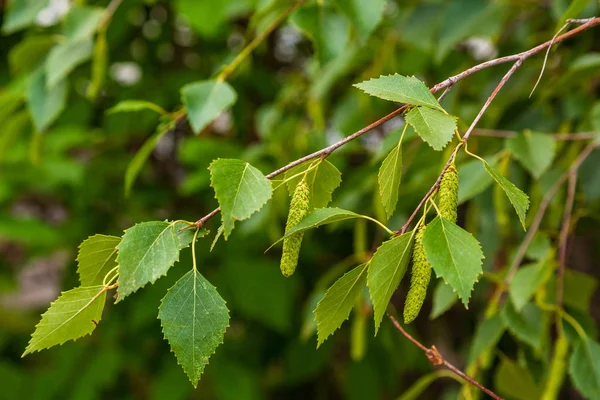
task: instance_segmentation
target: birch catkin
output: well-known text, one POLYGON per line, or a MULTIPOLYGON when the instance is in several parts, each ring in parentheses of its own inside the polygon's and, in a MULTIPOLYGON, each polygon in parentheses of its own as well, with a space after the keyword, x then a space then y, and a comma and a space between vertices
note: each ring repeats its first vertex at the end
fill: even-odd
MULTIPOLYGON (((404 314, 404 322, 407 324, 413 321, 418 315, 426 298, 427 290, 431 277, 431 265, 428 261, 425 252, 423 244, 423 236, 425 229, 425 225, 421 225, 416 233, 412 259, 412 271, 410 288, 405 301, 404 314)), ((438 194, 440 216, 454 223, 457 219, 458 191, 458 173, 453 163, 445 172, 440 183, 438 194)))
POLYGON ((428 261, 425 252, 423 244, 423 237, 425 230, 425 225, 423 224, 418 229, 415 236, 415 240, 412 257, 412 271, 410 288, 405 301, 404 312, 404 323, 407 324, 413 321, 418 315, 424 302, 431 276, 431 265, 428 261))
MULTIPOLYGON (((285 231, 286 233, 303 219, 308 213, 310 205, 310 190, 305 178, 298 182, 292 197, 285 231)), ((303 233, 299 233, 283 239, 283 251, 280 266, 281 271, 284 276, 288 277, 292 275, 296 268, 302 240, 303 233)))
POLYGON ((456 224, 457 216, 458 194, 458 188, 459 184, 457 171, 453 163, 445 172, 442 178, 438 192, 439 206, 439 210, 442 217, 456 224))

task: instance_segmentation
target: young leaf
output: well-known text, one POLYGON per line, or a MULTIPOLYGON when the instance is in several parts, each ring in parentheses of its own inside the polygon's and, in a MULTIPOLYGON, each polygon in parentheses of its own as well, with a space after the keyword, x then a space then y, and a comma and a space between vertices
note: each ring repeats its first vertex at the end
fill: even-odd
POLYGON ((216 159, 209 167, 211 174, 211 185, 214 189, 221 211, 224 230, 224 238, 227 239, 233 229, 236 220, 240 221, 248 218, 257 211, 272 197, 272 186, 270 181, 257 169, 245 161, 233 159, 216 159))
POLYGON ((469 364, 473 363, 487 350, 495 347, 498 342, 501 338, 506 329, 506 325, 503 319, 498 314, 493 317, 484 319, 481 323, 478 324, 475 334, 473 338, 469 355, 469 364))
POLYGON ((119 237, 97 234, 90 237, 81 243, 77 257, 79 278, 82 286, 88 286, 101 285, 106 274, 116 266, 117 246, 121 240, 119 237))
POLYGON ((124 189, 125 197, 129 197, 134 183, 146 161, 162 137, 175 126, 173 119, 163 124, 159 125, 156 132, 149 138, 144 143, 131 160, 126 169, 124 183, 124 189))
POLYGON ((32 24, 40 11, 48 5, 48 1, 32 0, 27 1, 13 1, 6 3, 5 7, 4 20, 2 27, 3 34, 11 34, 27 27, 32 24))
POLYGON ((360 218, 371 219, 369 217, 346 210, 335 208, 318 208, 309 213, 303 220, 292 228, 282 237, 274 243, 271 247, 288 237, 295 234, 324 225, 349 219, 360 218))
POLYGON ((111 114, 123 112, 135 112, 145 110, 151 110, 157 113, 162 115, 167 113, 163 108, 151 102, 142 100, 125 100, 121 101, 111 108, 105 112, 107 114, 111 114))
POLYGON ((527 304, 519 314, 511 302, 506 302, 501 315, 510 332, 517 338, 530 345, 537 350, 541 350, 547 325, 549 321, 547 314, 532 303, 527 304))
POLYGON ((431 320, 436 319, 450 309, 459 299, 458 297, 450 285, 446 284, 442 279, 439 279, 433 293, 432 305, 432 309, 429 318, 431 320))
POLYGON ((576 345, 571 357, 569 365, 569 371, 572 380, 575 386, 587 399, 600 399, 600 344, 587 336, 576 345))
POLYGON ((67 95, 67 84, 64 80, 56 84, 51 89, 47 89, 46 76, 43 69, 41 69, 31 75, 26 95, 29 108, 35 128, 39 132, 43 131, 56 120, 65 107, 67 95))
POLYGON ((382 76, 353 85, 368 94, 386 100, 420 106, 430 107, 435 109, 442 110, 442 108, 435 97, 431 93, 424 83, 414 76, 411 77, 394 74, 395 75, 382 76))
POLYGON ((533 296, 537 290, 546 280, 550 271, 550 266, 548 261, 540 261, 540 262, 520 267, 511 282, 509 288, 509 294, 512 301, 517 312, 520 312, 533 296))
POLYGON ((399 143, 388 155, 383 162, 378 174, 379 191, 380 197, 388 219, 393 215, 398 199, 399 187, 401 182, 402 170, 402 151, 401 146, 399 143))
POLYGON ((481 193, 490 186, 493 180, 483 167, 478 159, 473 159, 461 165, 457 168, 459 176, 459 197, 458 202, 461 204, 481 193))
POLYGON ((208 81, 200 81, 186 85, 181 88, 181 93, 182 101, 186 108, 189 121, 193 129, 194 133, 198 134, 225 110, 236 102, 237 95, 233 88, 226 82, 220 81, 210 80, 208 81))
POLYGON ((369 264, 367 281, 374 310, 375 326, 375 333, 377 333, 391 297, 397 288, 406 271, 412 253, 414 238, 414 232, 408 232, 385 242, 378 248, 369 264))
POLYGON ((526 231, 525 220, 527 211, 529 207, 529 200, 528 196, 498 172, 499 171, 487 163, 488 162, 483 161, 484 167, 490 175, 501 187, 509 199, 515 210, 523 227, 526 231))
POLYGON ((465 307, 468 308, 468 301, 474 285, 482 271, 482 261, 484 257, 479 242, 472 235, 455 224, 441 217, 436 217, 426 228, 423 241, 427 257, 438 278, 443 278, 456 292, 461 299, 465 307))
POLYGON ((81 6, 73 6, 64 18, 64 34, 68 40, 72 41, 90 38, 95 33, 98 26, 105 14, 105 10, 99 7, 81 6))
MULTIPOLYGON (((311 204, 311 208, 321 208, 326 207, 332 201, 332 193, 341 184, 341 172, 332 164, 326 160, 322 160, 318 165, 307 173, 306 179, 310 190, 311 204)), ((299 180, 303 178, 302 172, 309 168, 313 161, 308 161, 292 168, 285 173, 284 178, 288 179, 287 184, 288 191, 291 197, 299 180)))
POLYGON ((318 336, 318 347, 347 320, 358 296, 361 294, 366 282, 368 264, 365 263, 346 273, 333 284, 327 291, 324 297, 318 304, 314 312, 317 324, 318 336))
POLYGON ((195 388, 211 356, 222 342, 226 330, 229 325, 229 312, 224 301, 215 288, 196 269, 192 269, 176 282, 163 299, 159 308, 159 316, 164 335, 177 359, 195 388))
POLYGON ((405 117, 407 123, 411 125, 423 140, 429 144, 433 149, 438 151, 443 149, 452 138, 456 127, 456 117, 444 113, 438 110, 425 107, 415 107, 408 112, 405 117))
POLYGON ((370 34, 376 27, 382 19, 384 8, 385 8, 386 0, 353 0, 349 1, 345 0, 334 0, 334 2, 344 15, 349 19, 359 32, 361 40, 366 40, 370 34))
POLYGON ((494 379, 495 385, 500 391, 500 393, 511 399, 522 400, 541 399, 542 389, 536 382, 529 369, 525 368, 517 363, 503 356, 502 361, 496 372, 494 379))
POLYGON ((46 77, 47 75, 46 86, 50 89, 67 77, 71 71, 78 66, 91 58, 94 44, 92 38, 85 38, 77 41, 67 41, 53 47, 48 56, 45 63, 46 77))
POLYGON ((321 65, 323 65, 341 56, 344 50, 348 47, 349 31, 349 24, 345 18, 330 7, 324 6, 321 4, 310 4, 298 9, 290 18, 290 22, 307 37, 312 41, 316 55, 321 65))
POLYGON ((538 133, 533 133, 527 130, 523 133, 508 139, 506 143, 507 147, 517 160, 537 179, 550 167, 554 158, 556 145, 555 141, 550 135, 538 133))
POLYGON ((154 221, 137 224, 126 230, 121 241, 117 247, 118 251, 117 262, 119 266, 119 273, 118 301, 149 283, 153 283, 170 269, 179 258, 180 250, 189 244, 190 229, 182 231, 183 236, 177 232, 186 225, 176 222, 164 222, 154 221))
POLYGON ((103 285, 87 287, 79 287, 62 293, 60 297, 50 305, 49 309, 43 314, 41 320, 38 324, 23 355, 62 344, 70 340, 74 340, 92 333, 102 316, 107 291, 103 285))

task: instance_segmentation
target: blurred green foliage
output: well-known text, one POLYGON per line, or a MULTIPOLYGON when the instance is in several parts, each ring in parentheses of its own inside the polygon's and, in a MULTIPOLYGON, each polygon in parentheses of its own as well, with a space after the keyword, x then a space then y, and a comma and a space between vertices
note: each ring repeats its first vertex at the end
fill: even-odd
MULTIPOLYGON (((232 319, 224 339, 194 391, 169 349, 157 318, 159 301, 193 263, 187 250, 168 275, 116 305, 109 304, 94 335, 20 359, 40 314, 61 292, 77 285, 75 257, 78 244, 95 233, 120 236, 122 231, 139 222, 169 219, 196 220, 216 207, 208 166, 216 158, 241 158, 266 173, 352 133, 395 109, 395 104, 365 95, 351 84, 390 74, 415 75, 430 86, 483 60, 524 51, 551 38, 567 18, 596 16, 600 10, 598 1, 362 0, 307 0, 251 53, 222 85, 236 92, 209 118, 201 115, 176 124, 159 114, 164 110, 180 112, 186 85, 211 79, 292 4, 289 0, 142 0, 106 1, 15 0, 3 2, 0 71, 0 399, 172 399, 205 398, 224 399, 389 399, 399 397, 432 368, 423 354, 384 319, 376 338, 368 293, 359 299, 350 320, 318 349, 312 311, 325 292, 345 272, 367 260, 384 238, 381 230, 356 219, 306 233, 297 273, 287 280, 278 272, 279 250, 263 251, 282 236, 289 203, 286 190, 275 190, 272 200, 250 220, 239 222, 227 242, 221 240, 209 251, 219 223, 216 217, 207 226, 212 232, 197 244, 198 268, 227 302, 232 319), (144 149, 149 159, 137 163, 138 178, 124 176, 136 152, 154 135, 154 141, 144 149), (142 100, 159 106, 130 103, 125 112, 106 112, 125 100, 142 100), (132 188, 125 198, 125 182, 132 188)), ((524 235, 518 217, 495 191, 481 163, 460 154, 456 164, 461 178, 459 222, 482 243, 485 275, 476 285, 467 311, 440 281, 433 280, 423 312, 409 330, 426 344, 435 343, 446 357, 462 367, 487 352, 478 380, 510 399, 533 399, 543 390, 555 335, 550 314, 531 299, 553 303, 557 279, 537 268, 553 267, 566 190, 557 193, 525 260, 543 282, 531 292, 516 287, 494 320, 483 317, 487 304, 524 235)), ((507 159, 503 173, 531 198, 528 226, 544 195, 585 146, 584 141, 546 141, 550 133, 600 132, 600 54, 598 30, 591 29, 551 49, 541 85, 528 97, 543 64, 543 54, 527 60, 491 105, 478 126, 507 132, 534 131, 511 139, 473 135, 468 148, 492 163, 507 159), (531 155, 530 137, 542 136, 544 156, 531 155)), ((576 387, 589 399, 600 393, 600 369, 586 354, 598 354, 598 228, 600 210, 599 151, 594 151, 580 168, 565 286, 565 308, 592 340, 587 348, 580 333, 565 323, 564 331, 571 344, 570 372, 559 398, 577 398, 576 387)), ((331 205, 388 221, 377 192, 377 171, 387 153, 396 146, 404 121, 396 118, 327 157, 343 174, 331 205)), ((398 230, 436 178, 449 152, 434 152, 408 128, 403 144, 403 173, 396 210, 386 225, 398 230)), ((505 65, 481 71, 456 85, 441 104, 465 130, 506 70, 505 65)), ((418 399, 455 399, 461 387, 454 381, 429 379, 418 399)), ((391 302, 400 308, 409 283, 405 278, 391 302)), ((515 280, 522 285, 527 276, 515 280)))

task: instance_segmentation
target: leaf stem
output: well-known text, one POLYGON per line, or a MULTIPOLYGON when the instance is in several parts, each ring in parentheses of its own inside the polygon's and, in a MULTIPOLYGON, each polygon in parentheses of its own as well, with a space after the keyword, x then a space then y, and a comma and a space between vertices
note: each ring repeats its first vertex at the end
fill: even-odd
MULTIPOLYGON (((107 285, 107 281, 110 282, 115 278, 113 277, 109 280, 106 279, 115 271, 118 270, 119 266, 120 265, 117 265, 108 272, 107 273, 104 278, 103 281, 103 286, 106 286, 110 284, 108 283, 107 285)), ((118 277, 118 272, 117 275, 118 277)))
POLYGON ((386 226, 382 223, 376 219, 365 215, 360 215, 360 217, 371 221, 377 224, 382 228, 389 234, 392 236, 395 235, 395 232, 391 230, 386 226))
POLYGON ((201 228, 197 228, 194 233, 192 241, 192 252, 193 270, 196 271, 197 271, 196 249, 196 242, 198 233, 200 229, 201 228))

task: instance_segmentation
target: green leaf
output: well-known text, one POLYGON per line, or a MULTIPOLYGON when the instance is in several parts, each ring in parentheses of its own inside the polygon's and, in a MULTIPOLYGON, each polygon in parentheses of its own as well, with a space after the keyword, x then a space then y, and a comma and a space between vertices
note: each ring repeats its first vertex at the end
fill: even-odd
POLYGON ((529 303, 524 307, 520 313, 516 311, 512 302, 506 302, 501 315, 510 332, 518 339, 530 345, 537 350, 541 350, 547 325, 549 321, 548 314, 543 311, 533 304, 529 303))
POLYGON ((192 269, 176 282, 163 299, 159 308, 159 316, 165 339, 169 342, 171 349, 195 388, 211 356, 223 341, 224 335, 229 323, 229 312, 224 301, 215 288, 196 269, 192 269))
POLYGON ((528 196, 524 193, 511 182, 501 175, 499 171, 483 160, 484 167, 490 175, 502 188, 516 211, 524 230, 526 230, 525 221, 527 211, 530 203, 528 196))
POLYGON ((281 241, 285 238, 323 225, 350 219, 361 218, 369 219, 369 217, 346 210, 338 208, 318 208, 309 213, 305 218, 292 228, 282 237, 271 246, 271 247, 281 241))
POLYGON ((44 60, 49 51, 57 42, 57 37, 54 35, 32 35, 26 37, 8 51, 8 59, 11 72, 15 75, 21 72, 28 72, 37 68, 44 60))
POLYGON ((415 107, 408 112, 405 117, 407 123, 411 125, 423 140, 429 144, 433 149, 438 151, 443 149, 452 138, 456 127, 456 117, 444 113, 440 111, 425 107, 415 107))
POLYGON ((11 34, 27 27, 33 23, 39 12, 48 5, 48 0, 14 0, 6 3, 6 12, 4 15, 4 21, 2 27, 3 34, 11 34))
POLYGON ((437 284, 434 290, 433 295, 432 304, 432 309, 429 318, 431 320, 436 319, 450 309, 459 299, 454 291, 451 286, 447 284, 442 280, 440 279, 437 284))
POLYGON ((119 237, 97 234, 83 241, 80 246, 77 259, 78 265, 77 271, 82 286, 88 286, 101 285, 106 274, 116 266, 117 246, 121 240, 119 237))
MULTIPOLYGON (((566 269, 564 279, 564 304, 589 314, 590 310, 590 303, 598 286, 598 281, 594 276, 570 269, 566 269)), ((556 285, 556 279, 552 275, 547 287, 548 299, 549 303, 555 301, 556 285)))
POLYGON ((257 169, 245 161, 233 159, 216 159, 209 167, 211 174, 211 185, 214 189, 221 209, 222 221, 224 228, 224 236, 226 240, 233 229, 236 220, 240 221, 248 218, 257 211, 272 197, 272 186, 270 181, 257 169))
POLYGON ((555 141, 550 135, 532 132, 527 130, 521 134, 507 140, 506 145, 515 158, 537 179, 550 167, 555 155, 556 145, 555 141))
POLYGON ((396 290, 405 273, 412 254, 414 234, 414 232, 408 232, 385 242, 379 247, 373 256, 369 264, 367 281, 374 310, 375 328, 376 335, 388 305, 393 294, 396 290))
POLYGON ((159 114, 163 115, 167 113, 163 108, 151 102, 142 100, 125 100, 121 101, 111 108, 105 112, 107 114, 111 114, 123 112, 135 112, 145 110, 151 110, 159 114))
MULTIPOLYGON (((310 190, 311 204, 311 208, 321 208, 326 207, 332 201, 332 194, 335 189, 340 186, 341 180, 341 172, 332 164, 326 160, 322 160, 318 165, 309 171, 306 175, 307 182, 310 190)), ((289 179, 287 182, 288 193, 292 196, 299 180, 303 178, 302 172, 307 170, 314 161, 307 161, 285 172, 284 179, 289 179)))
POLYGON ((353 85, 368 94, 386 100, 420 106, 425 106, 440 110, 442 109, 437 100, 421 80, 413 76, 409 77, 396 74, 393 75, 383 76, 353 85))
POLYGON ((446 219, 438 216, 426 227, 423 239, 423 243, 427 257, 438 278, 443 278, 456 292, 461 299, 465 307, 468 308, 468 301, 474 285, 482 271, 482 261, 484 257, 479 242, 468 232, 446 219))
POLYGON ((96 31, 105 13, 104 9, 98 7, 82 6, 74 6, 69 11, 64 20, 64 33, 69 41, 74 41, 91 38, 96 31))
POLYGON ((479 160, 474 159, 458 166, 459 184, 459 205, 481 193, 490 186, 493 180, 482 165, 479 160))
POLYGON ((478 324, 475 334, 472 340, 472 343, 469 355, 469 364, 473 363, 486 351, 496 346, 506 329, 506 325, 503 319, 498 315, 493 317, 484 319, 481 323, 478 324))
POLYGON ((401 144, 398 144, 388 155, 383 162, 378 174, 379 191, 380 197, 388 219, 392 216, 397 204, 402 173, 402 153, 401 144))
POLYGON ((377 27, 383 16, 386 0, 334 0, 334 3, 358 30, 361 40, 366 40, 373 30, 377 27))
POLYGON ((181 88, 181 93, 182 101, 187 110, 187 115, 194 133, 198 134, 224 111, 236 102, 237 95, 233 88, 227 82, 212 80, 208 80, 187 84, 181 88))
POLYGON ((41 320, 38 324, 23 355, 38 351, 76 339, 92 333, 101 319, 106 297, 106 290, 103 285, 88 287, 79 287, 62 293, 60 297, 50 305, 49 309, 43 314, 41 320))
POLYGON ((50 89, 47 88, 46 77, 43 68, 31 75, 26 94, 28 105, 36 131, 42 132, 54 122, 63 111, 66 103, 67 95, 67 83, 64 81, 59 82, 50 89))
POLYGON ((144 143, 134 156, 128 165, 125 174, 124 187, 125 197, 129 197, 131 193, 131 190, 136 179, 145 163, 160 140, 165 134, 174 128, 174 121, 172 120, 167 123, 159 125, 156 132, 149 138, 144 143))
POLYGON ((496 372, 494 379, 495 386, 501 394, 509 398, 517 400, 523 400, 540 399, 542 394, 542 389, 535 381, 529 369, 525 368, 518 364, 503 356, 502 361, 496 372))
POLYGON ((569 371, 572 380, 576 388, 589 400, 600 399, 600 344, 587 336, 576 345, 569 362, 569 371))
POLYGON ((47 77, 46 82, 47 87, 50 89, 67 77, 71 71, 84 62, 91 58, 93 50, 93 41, 90 37, 74 41, 67 41, 53 47, 46 60, 45 67, 47 77))
POLYGON ((536 263, 523 266, 519 268, 509 286, 509 294, 516 311, 520 312, 523 308, 530 300, 541 285, 544 284, 549 275, 550 269, 550 265, 548 261, 541 261, 536 263))
POLYGON ((334 283, 327 291, 325 295, 318 304, 314 312, 317 324, 318 336, 318 342, 317 346, 319 346, 347 320, 358 296, 361 294, 366 283, 368 262, 353 269, 345 274, 334 283))
POLYGON ((319 62, 323 65, 341 55, 343 51, 347 48, 349 40, 349 25, 343 16, 329 8, 317 4, 300 7, 290 18, 290 22, 296 26, 305 36, 311 39, 319 62))
POLYGON ((180 222, 165 222, 153 221, 138 224, 126 230, 121 241, 117 247, 118 251, 117 262, 119 266, 119 273, 118 302, 124 298, 149 283, 153 283, 162 276, 166 275, 167 271, 179 260, 179 251, 191 243, 191 230, 187 229, 180 232, 178 231, 187 225, 180 222))

